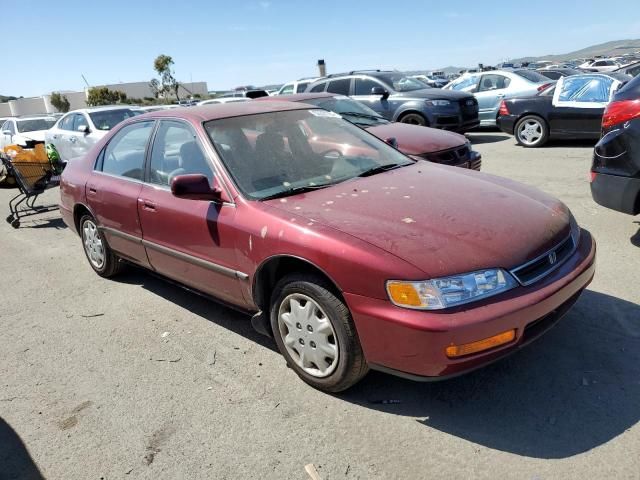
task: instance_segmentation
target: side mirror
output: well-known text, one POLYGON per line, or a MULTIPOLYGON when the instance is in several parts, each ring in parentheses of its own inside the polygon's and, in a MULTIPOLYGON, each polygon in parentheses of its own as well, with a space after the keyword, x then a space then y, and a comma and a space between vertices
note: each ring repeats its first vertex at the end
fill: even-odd
POLYGON ((88 134, 90 131, 89 127, 86 125, 80 125, 77 129, 77 131, 86 134, 88 134))
POLYGON ((207 200, 211 201, 218 200, 223 200, 222 195, 223 190, 214 176, 214 186, 211 186, 207 177, 201 174, 186 174, 175 176, 171 182, 171 191, 173 195, 180 198, 196 200, 207 200))
POLYGON ((385 99, 389 97, 389 91, 384 88, 380 86, 376 86, 371 89, 371 95, 377 95, 382 96, 384 100, 385 99))
POLYGON ((3 129, 2 134, 5 135, 11 136, 12 134, 13 133, 9 130, 4 130, 3 129))
POLYGON ((397 149, 398 147, 398 145, 397 138, 393 137, 390 137, 385 139, 385 142, 391 146, 397 149))

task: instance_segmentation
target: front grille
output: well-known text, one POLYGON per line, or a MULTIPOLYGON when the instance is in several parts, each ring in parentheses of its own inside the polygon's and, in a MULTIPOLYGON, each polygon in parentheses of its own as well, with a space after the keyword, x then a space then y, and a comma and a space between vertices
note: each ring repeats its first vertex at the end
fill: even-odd
POLYGON ((458 165, 469 161, 470 149, 465 145, 442 151, 423 154, 419 156, 431 162, 447 165, 458 165))
POLYGON ((461 110, 463 120, 468 120, 478 118, 478 105, 477 101, 475 97, 470 97, 472 98, 463 99, 459 101, 460 107, 460 112, 461 110))
POLYGON ((576 247, 572 236, 569 237, 552 249, 544 254, 529 262, 512 270, 511 273, 523 286, 529 285, 543 278, 555 270, 567 260, 574 251, 576 247))

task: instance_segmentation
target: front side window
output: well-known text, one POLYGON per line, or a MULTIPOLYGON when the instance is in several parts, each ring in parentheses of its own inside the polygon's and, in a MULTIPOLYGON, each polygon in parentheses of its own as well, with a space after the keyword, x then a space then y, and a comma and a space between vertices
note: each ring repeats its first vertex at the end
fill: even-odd
POLYGON ((355 95, 361 95, 363 96, 372 94, 372 89, 376 87, 382 87, 379 83, 367 78, 355 78, 355 95))
POLYGON ((335 80, 329 82, 327 89, 327 92, 332 93, 348 96, 349 95, 350 83, 351 80, 348 78, 343 79, 335 80))
POLYGON ((154 123, 153 121, 146 121, 128 125, 115 134, 106 147, 104 153, 101 170, 105 173, 139 180, 143 180, 143 173, 145 153, 147 145, 154 123))
POLYGON ((213 180, 213 171, 191 127, 183 122, 173 121, 161 121, 153 143, 150 167, 150 182, 158 185, 169 186, 173 178, 178 175, 191 174, 201 174, 206 176, 211 184, 213 180))
POLYGON ((300 84, 299 82, 296 88, 296 93, 301 93, 305 92, 306 89, 310 82, 301 82, 300 84))
POLYGON ((560 104, 577 103, 595 104, 604 104, 609 101, 612 87, 614 81, 611 77, 584 75, 582 76, 573 76, 565 77, 559 80, 559 84, 555 91, 554 102, 560 104))
POLYGON ((73 128, 71 128, 75 131, 79 131, 79 128, 83 127, 87 127, 88 129, 88 123, 85 116, 82 114, 76 114, 74 117, 73 124, 73 128))
POLYGON ((98 130, 107 131, 111 129, 124 120, 135 116, 134 112, 129 109, 119 109, 115 110, 110 110, 98 111, 89 113, 92 122, 98 130))
POLYGON ((306 109, 258 114, 211 121, 203 124, 218 154, 241 192, 250 199, 258 200, 287 194, 297 190, 321 188, 353 178, 378 167, 391 168, 415 163, 394 149, 356 126, 344 120, 334 113, 319 109, 306 109))

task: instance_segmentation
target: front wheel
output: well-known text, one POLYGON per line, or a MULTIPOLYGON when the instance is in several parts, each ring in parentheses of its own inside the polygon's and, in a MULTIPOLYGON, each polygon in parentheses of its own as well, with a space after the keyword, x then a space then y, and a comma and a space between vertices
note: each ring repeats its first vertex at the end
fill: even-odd
POLYGON ((518 143, 524 147, 531 148, 540 147, 546 143, 549 135, 549 131, 546 122, 540 117, 532 115, 528 115, 520 119, 517 123, 515 129, 515 136, 518 143))
POLYGON ((359 381, 369 370, 348 308, 331 290, 324 280, 312 275, 290 275, 279 281, 273 293, 271 309, 271 325, 278 348, 290 366, 302 380, 314 387, 327 392, 339 392, 347 389, 359 381))
POLYGON ((428 122, 424 116, 418 113, 409 113, 402 116, 399 120, 401 123, 405 123, 414 125, 423 126, 427 126, 428 122))
POLYGON ((91 215, 84 215, 80 221, 80 232, 84 251, 90 265, 97 274, 103 277, 108 278, 117 274, 121 268, 120 260, 110 248, 106 242, 103 234, 99 229, 95 220, 91 215))

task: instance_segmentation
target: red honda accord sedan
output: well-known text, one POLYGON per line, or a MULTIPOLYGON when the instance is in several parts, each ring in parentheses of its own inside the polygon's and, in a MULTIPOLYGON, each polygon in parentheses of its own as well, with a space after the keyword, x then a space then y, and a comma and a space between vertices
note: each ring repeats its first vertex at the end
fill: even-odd
POLYGON ((296 102, 248 102, 170 110, 137 116, 118 125, 83 158, 70 161, 61 180, 61 211, 66 224, 80 234, 89 265, 102 277, 114 276, 125 262, 134 263, 253 314, 253 326, 273 337, 288 363, 303 380, 319 389, 336 392, 352 386, 372 368, 416 379, 444 378, 472 370, 517 350, 550 328, 571 306, 594 276, 595 243, 588 231, 579 228, 565 204, 537 190, 506 179, 473 171, 412 160, 372 135, 328 111, 296 102))

